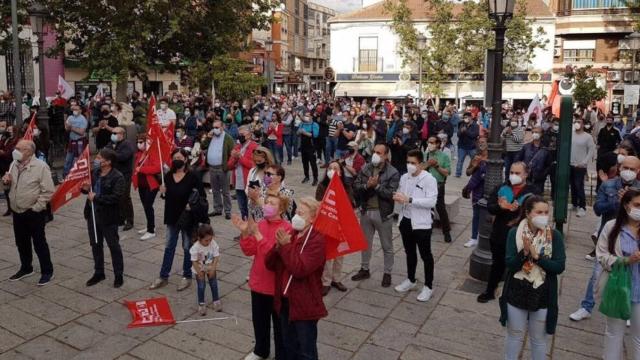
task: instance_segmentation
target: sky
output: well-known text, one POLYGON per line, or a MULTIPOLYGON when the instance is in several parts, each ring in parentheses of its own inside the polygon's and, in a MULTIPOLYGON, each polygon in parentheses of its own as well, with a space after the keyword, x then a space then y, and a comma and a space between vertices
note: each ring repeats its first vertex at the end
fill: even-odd
POLYGON ((311 1, 321 5, 326 6, 335 10, 339 13, 348 12, 356 10, 361 8, 361 0, 313 0, 311 1))

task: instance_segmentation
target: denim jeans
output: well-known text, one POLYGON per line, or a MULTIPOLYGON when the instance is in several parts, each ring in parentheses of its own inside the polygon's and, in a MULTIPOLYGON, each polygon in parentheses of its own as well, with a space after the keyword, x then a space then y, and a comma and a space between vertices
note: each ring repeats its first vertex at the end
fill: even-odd
POLYGON ((285 351, 285 360, 318 360, 317 339, 317 320, 307 320, 289 321, 289 301, 285 298, 282 303, 282 307, 280 313, 280 322, 282 333, 282 339, 285 351))
POLYGON ((191 270, 191 263, 189 250, 191 246, 191 234, 187 232, 180 230, 174 225, 167 225, 166 234, 166 242, 163 260, 160 273, 160 278, 164 279, 168 279, 170 274, 173 261, 178 240, 178 237, 181 232, 182 236, 182 247, 184 251, 183 266, 183 277, 190 279, 192 275, 191 270))
POLYGON ((458 157, 456 165, 456 171, 455 175, 456 177, 460 177, 462 173, 462 168, 466 157, 468 156, 470 160, 474 157, 476 153, 476 149, 471 149, 469 150, 458 147, 458 157))
POLYGON ((67 175, 70 171, 74 164, 74 160, 78 157, 74 156, 73 152, 67 152, 65 157, 63 171, 63 178, 66 178, 67 175))
POLYGON ((472 205, 472 222, 471 239, 475 239, 478 240, 479 225, 479 221, 480 209, 477 203, 472 205))
POLYGON ((246 194, 244 190, 237 190, 236 188, 236 196, 238 204, 242 218, 246 220, 248 217, 248 199, 246 194))
POLYGON ((147 224, 147 232, 151 233, 155 233, 155 216, 153 204, 155 199, 158 192, 158 189, 152 191, 148 188, 143 187, 139 187, 138 191, 145 215, 147 224))
POLYGON ((546 323, 547 309, 540 309, 534 312, 520 309, 507 303, 508 320, 507 321, 507 334, 505 342, 505 360, 514 360, 518 359, 524 340, 524 334, 528 328, 530 352, 532 360, 545 360, 547 344, 546 323))
POLYGON ((294 128, 292 136, 293 138, 293 156, 297 157, 299 156, 300 148, 299 150, 300 144, 300 137, 297 133, 298 129, 297 127, 295 128, 294 128))
POLYGON ((505 152, 504 155, 504 178, 507 179, 509 178, 511 165, 514 163, 519 153, 520 152, 505 152))
MULTIPOLYGON (((604 342, 603 359, 608 360, 616 360, 623 359, 623 346, 626 329, 626 321, 609 317, 606 317, 606 322, 604 338, 604 342)), ((631 323, 630 335, 632 339, 628 343, 630 350, 628 347, 627 350, 631 359, 640 359, 640 304, 633 304, 632 302, 631 307, 632 312, 630 321, 631 323)))
POLYGON ((584 209, 586 208, 586 200, 585 191, 584 187, 585 177, 587 170, 586 168, 582 168, 571 166, 570 169, 570 178, 571 200, 573 206, 584 209))
POLYGON ((326 139, 325 148, 325 164, 328 164, 333 158, 335 154, 337 147, 338 138, 331 137, 327 137, 326 139))
POLYGON ((212 301, 219 301, 219 296, 217 280, 215 276, 210 278, 205 274, 202 279, 196 277, 197 289, 197 300, 199 305, 205 305, 205 293, 206 283, 208 282, 211 289, 212 295, 212 301))
POLYGON ((583 300, 581 302, 581 307, 591 313, 595 305, 594 291, 594 287, 603 270, 601 264, 597 261, 595 261, 593 268, 592 274, 589 280, 583 300))
POLYGON ((290 163, 292 160, 293 155, 294 157, 294 140, 295 134, 290 134, 286 135, 283 135, 284 145, 286 149, 287 155, 287 161, 290 163))

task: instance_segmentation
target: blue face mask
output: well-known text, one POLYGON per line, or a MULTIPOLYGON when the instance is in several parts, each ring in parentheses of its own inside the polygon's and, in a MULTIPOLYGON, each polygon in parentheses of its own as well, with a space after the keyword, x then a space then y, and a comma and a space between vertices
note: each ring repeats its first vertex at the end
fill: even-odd
POLYGON ((117 143, 118 141, 118 135, 116 134, 112 134, 110 138, 113 143, 117 143))
POLYGON ((92 163, 92 167, 95 169, 99 169, 101 166, 101 161, 97 159, 94 159, 92 163))

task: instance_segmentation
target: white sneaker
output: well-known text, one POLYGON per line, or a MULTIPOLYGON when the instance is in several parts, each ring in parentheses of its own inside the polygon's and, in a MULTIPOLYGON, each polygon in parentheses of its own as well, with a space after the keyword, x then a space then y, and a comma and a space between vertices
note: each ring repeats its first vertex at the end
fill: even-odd
POLYGON ((247 355, 244 359, 245 360, 266 360, 266 359, 259 356, 252 352, 251 353, 247 355))
POLYGON ((182 291, 189 287, 191 284, 191 279, 190 279, 183 277, 182 277, 177 287, 177 291, 182 291))
POLYGON ((626 322, 626 326, 629 327, 631 326, 631 324, 630 320, 627 320, 626 322))
POLYGON ((137 230, 137 233, 140 235, 142 235, 146 233, 147 232, 147 228, 145 227, 143 228, 141 228, 137 230))
POLYGON ((586 214, 586 210, 582 208, 578 208, 578 210, 576 212, 576 216, 579 217, 584 217, 586 214))
POLYGON ((578 321, 589 318, 591 317, 591 313, 586 310, 587 309, 581 308, 580 308, 569 316, 571 320, 576 321, 578 321))
POLYGON ((205 304, 200 304, 198 310, 200 316, 205 316, 207 312, 207 310, 205 304))
POLYGON ((218 301, 213 301, 211 304, 211 308, 216 312, 221 312, 223 309, 222 304, 220 300, 216 300, 218 301))
POLYGON ((478 240, 476 239, 469 239, 464 245, 465 248, 468 248, 477 246, 478 242, 478 240))
POLYGON ((156 234, 154 233, 145 232, 140 238, 140 240, 148 240, 156 237, 156 234))
POLYGON ((417 297, 417 301, 424 302, 426 302, 430 299, 432 295, 432 291, 429 287, 425 286, 424 285, 422 290, 417 297))
POLYGON ((409 279, 405 279, 403 282, 395 287, 395 291, 399 293, 405 293, 415 288, 417 284, 417 282, 411 282, 409 279))
POLYGON ((596 257, 591 255, 592 254, 586 254, 585 257, 586 260, 591 261, 595 261, 596 259, 596 257))

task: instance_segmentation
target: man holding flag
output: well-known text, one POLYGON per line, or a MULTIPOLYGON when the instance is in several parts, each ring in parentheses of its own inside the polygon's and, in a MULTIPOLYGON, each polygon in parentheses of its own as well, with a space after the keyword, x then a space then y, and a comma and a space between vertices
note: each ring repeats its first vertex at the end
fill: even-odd
POLYGON ((35 157, 36 145, 30 140, 20 140, 12 153, 13 162, 2 179, 5 186, 10 186, 10 203, 13 214, 13 226, 16 244, 20 257, 21 266, 18 272, 9 278, 10 281, 16 281, 33 274, 32 259, 32 243, 39 260, 41 275, 38 285, 43 287, 53 279, 53 267, 45 234, 46 214, 46 207, 54 191, 54 186, 50 170, 47 164, 35 157))

